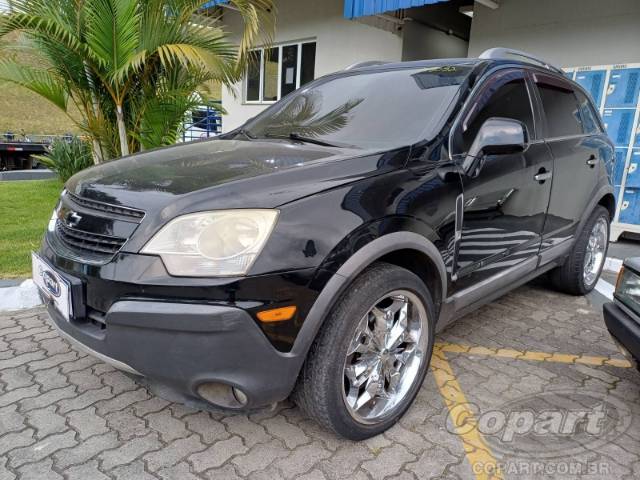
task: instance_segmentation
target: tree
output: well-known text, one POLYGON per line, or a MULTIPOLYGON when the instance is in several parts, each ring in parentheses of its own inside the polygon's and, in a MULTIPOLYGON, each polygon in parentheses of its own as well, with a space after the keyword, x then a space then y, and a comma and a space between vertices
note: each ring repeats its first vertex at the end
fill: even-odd
POLYGON ((9 47, 5 44, 0 62, 0 79, 21 85, 45 98, 64 111, 91 140, 95 163, 138 151, 175 142, 186 113, 209 97, 211 81, 230 86, 239 80, 250 58, 250 48, 258 42, 269 43, 274 17, 273 0, 228 0, 245 23, 240 45, 233 44, 223 27, 221 15, 208 15, 200 9, 204 0, 13 0, 11 12, 0 16, 0 40, 15 31, 20 33, 20 40, 9 47), (37 67, 20 61, 21 54, 27 52, 38 59, 37 67))

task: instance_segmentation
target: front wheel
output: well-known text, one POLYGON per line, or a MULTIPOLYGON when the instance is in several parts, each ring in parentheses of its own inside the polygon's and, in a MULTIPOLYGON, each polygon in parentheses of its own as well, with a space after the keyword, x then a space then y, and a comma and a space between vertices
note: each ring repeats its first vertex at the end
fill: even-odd
POLYGON ((360 440, 379 434, 396 423, 410 405, 417 394, 424 379, 432 352, 435 323, 435 311, 431 297, 423 282, 408 270, 392 265, 379 263, 369 268, 358 277, 332 310, 316 340, 303 367, 293 398, 306 414, 334 432, 353 440, 360 440))
POLYGON ((590 292, 595 286, 604 266, 609 242, 610 217, 607 209, 602 206, 597 206, 592 213, 581 232, 564 264, 550 272, 551 281, 558 290, 574 295, 583 295, 590 292))

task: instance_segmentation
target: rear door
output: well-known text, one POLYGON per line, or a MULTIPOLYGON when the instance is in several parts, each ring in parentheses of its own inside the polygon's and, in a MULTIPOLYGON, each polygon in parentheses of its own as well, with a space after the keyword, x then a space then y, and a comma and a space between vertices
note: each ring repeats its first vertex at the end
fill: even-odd
POLYGON ((600 137, 598 122, 593 117, 590 101, 578 90, 561 78, 539 73, 533 75, 543 112, 545 140, 551 151, 554 161, 552 185, 548 213, 543 232, 542 251, 573 239, 579 222, 596 189, 598 180, 601 152, 603 148, 609 148, 600 137), (591 112, 592 119, 585 118, 591 112), (582 108, 588 109, 581 113, 582 108))
POLYGON ((549 198, 551 182, 547 180, 537 181, 535 177, 541 173, 551 174, 552 160, 546 144, 537 138, 537 123, 534 115, 532 90, 533 86, 522 69, 502 69, 485 80, 462 115, 453 139, 454 157, 464 157, 482 125, 488 118, 499 117, 518 120, 524 124, 529 134, 529 141, 526 149, 523 153, 487 156, 478 176, 473 178, 463 176, 464 198, 461 237, 455 261, 455 291, 462 290, 514 266, 538 253, 549 198))

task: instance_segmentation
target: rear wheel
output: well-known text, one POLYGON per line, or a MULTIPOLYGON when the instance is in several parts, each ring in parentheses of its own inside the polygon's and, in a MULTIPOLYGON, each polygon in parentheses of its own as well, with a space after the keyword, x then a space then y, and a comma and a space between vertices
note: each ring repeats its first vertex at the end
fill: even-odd
POLYGON ((424 284, 416 275, 400 267, 383 263, 374 265, 362 273, 334 307, 313 346, 303 367, 293 399, 307 414, 324 426, 343 436, 355 440, 367 438, 382 432, 395 424, 413 401, 424 379, 433 347, 435 315, 432 299, 424 284))
POLYGON ((550 278, 555 287, 563 292, 575 295, 583 295, 591 291, 595 286, 604 266, 609 242, 610 219, 608 210, 602 206, 597 206, 592 213, 576 241, 570 254, 563 265, 550 272, 550 278))

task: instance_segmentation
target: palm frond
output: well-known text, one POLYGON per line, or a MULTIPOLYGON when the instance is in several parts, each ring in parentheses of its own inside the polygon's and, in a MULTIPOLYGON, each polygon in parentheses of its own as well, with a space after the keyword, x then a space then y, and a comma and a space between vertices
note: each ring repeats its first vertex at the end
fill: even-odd
POLYGON ((272 42, 275 29, 275 5, 273 0, 229 0, 231 5, 235 7, 242 18, 244 26, 238 52, 238 60, 237 65, 239 70, 244 71, 246 67, 251 49, 258 45, 269 46, 272 42))
POLYGON ((66 112, 69 93, 63 80, 45 70, 24 66, 11 59, 4 59, 0 61, 0 80, 8 81, 26 88, 40 95, 48 100, 62 110, 66 112))
POLYGON ((290 102, 274 115, 266 132, 275 135, 287 135, 292 132, 305 136, 314 137, 334 133, 345 127, 349 120, 349 113, 361 103, 364 99, 356 99, 350 100, 328 112, 322 115, 318 115, 319 111, 318 99, 312 94, 298 95, 294 100, 290 102))
POLYGON ((96 61, 92 52, 79 38, 69 15, 63 14, 69 10, 75 11, 75 3, 70 0, 54 0, 49 2, 42 0, 12 0, 12 11, 7 15, 0 17, 0 38, 12 32, 27 32, 33 35, 42 37, 65 46, 69 50, 96 61))
MULTIPOLYGON (((139 42, 140 2, 136 0, 93 0, 85 4, 85 34, 87 44, 95 54, 96 60, 101 67, 111 73, 118 72, 136 55, 139 42)), ((117 83, 123 78, 115 78, 117 83)))

